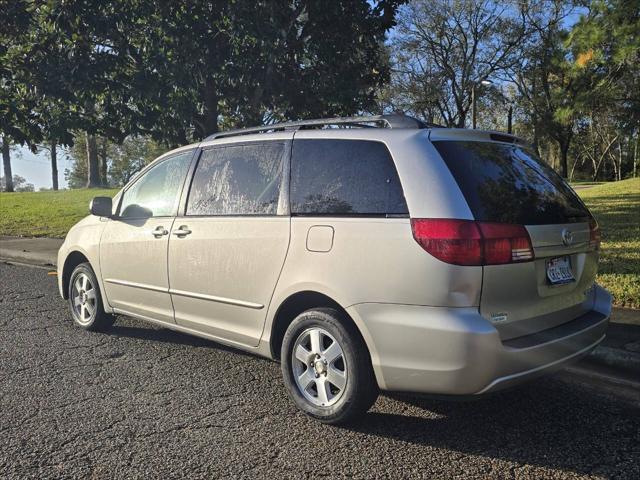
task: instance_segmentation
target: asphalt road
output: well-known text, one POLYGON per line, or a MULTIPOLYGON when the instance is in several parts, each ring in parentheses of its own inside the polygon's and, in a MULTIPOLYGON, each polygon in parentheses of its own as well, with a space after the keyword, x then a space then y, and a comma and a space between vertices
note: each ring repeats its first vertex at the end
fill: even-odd
POLYGON ((73 326, 65 302, 58 297, 55 279, 40 269, 0 264, 0 478, 82 477, 87 478, 255 477, 268 478, 332 477, 449 478, 640 478, 640 400, 552 377, 476 402, 446 402, 408 396, 382 396, 360 425, 348 428, 325 427, 299 413, 285 395, 278 364, 208 342, 120 317, 110 334, 87 333, 73 326))

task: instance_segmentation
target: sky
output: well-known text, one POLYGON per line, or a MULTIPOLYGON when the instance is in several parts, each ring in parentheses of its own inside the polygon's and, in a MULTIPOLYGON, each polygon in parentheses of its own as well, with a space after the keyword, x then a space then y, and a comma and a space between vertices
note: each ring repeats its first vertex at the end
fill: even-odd
MULTIPOLYGON (((24 147, 20 147, 11 151, 11 160, 12 174, 24 177, 28 183, 33 183, 37 192, 40 187, 52 188, 52 181, 50 161, 48 151, 44 150, 39 151, 38 154, 34 154, 24 147)), ((72 161, 65 155, 63 150, 58 149, 58 168, 59 188, 64 188, 68 185, 64 178, 64 172, 65 168, 70 168, 72 161)), ((4 171, 2 168, 2 176, 4 176, 4 171)))

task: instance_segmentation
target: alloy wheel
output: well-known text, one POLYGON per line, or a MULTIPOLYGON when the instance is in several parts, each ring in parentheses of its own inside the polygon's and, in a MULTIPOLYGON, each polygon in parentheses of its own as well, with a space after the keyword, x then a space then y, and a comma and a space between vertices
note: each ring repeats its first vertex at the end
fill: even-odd
POLYGON ((347 383, 347 374, 346 361, 343 350, 337 340, 323 328, 314 327, 306 330, 299 335, 294 344, 292 355, 293 376, 298 389, 305 399, 317 406, 327 407, 336 403, 344 393, 347 383))
POLYGON ((73 285, 71 294, 73 301, 73 307, 76 318, 79 323, 85 325, 91 322, 97 307, 96 300, 96 290, 90 277, 84 273, 79 273, 75 278, 73 285))

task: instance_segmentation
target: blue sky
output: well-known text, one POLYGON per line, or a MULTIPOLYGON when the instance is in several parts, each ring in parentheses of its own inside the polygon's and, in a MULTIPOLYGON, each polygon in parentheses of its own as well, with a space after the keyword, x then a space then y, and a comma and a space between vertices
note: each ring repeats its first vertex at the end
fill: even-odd
MULTIPOLYGON (((24 147, 20 147, 11 151, 11 163, 13 174, 22 176, 26 179, 28 183, 33 183, 37 191, 41 187, 51 188, 52 182, 50 160, 48 151, 44 150, 34 154, 24 147)), ((65 155, 63 150, 58 149, 58 166, 59 188, 65 188, 67 184, 64 178, 64 172, 65 168, 70 168, 72 163, 65 155)), ((4 176, 4 171, 2 168, 2 176, 4 176)))

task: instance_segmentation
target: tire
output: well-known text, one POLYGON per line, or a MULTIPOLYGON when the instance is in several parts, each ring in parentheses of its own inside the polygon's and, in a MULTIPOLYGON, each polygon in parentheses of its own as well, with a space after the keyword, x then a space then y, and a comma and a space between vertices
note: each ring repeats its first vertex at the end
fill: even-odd
POLYGON ((339 312, 333 309, 324 308, 305 311, 293 320, 285 333, 281 351, 281 366, 285 385, 293 401, 300 410, 323 423, 337 425, 351 422, 366 412, 374 403, 378 395, 378 390, 366 345, 355 327, 341 319, 339 312))
POLYGON ((73 271, 70 278, 68 296, 71 313, 75 324, 86 330, 93 331, 103 331, 109 329, 115 320, 113 316, 104 311, 103 305, 98 282, 94 273, 89 263, 81 263, 73 271))

